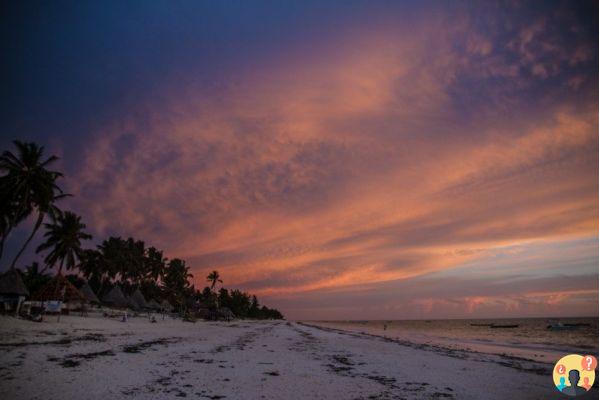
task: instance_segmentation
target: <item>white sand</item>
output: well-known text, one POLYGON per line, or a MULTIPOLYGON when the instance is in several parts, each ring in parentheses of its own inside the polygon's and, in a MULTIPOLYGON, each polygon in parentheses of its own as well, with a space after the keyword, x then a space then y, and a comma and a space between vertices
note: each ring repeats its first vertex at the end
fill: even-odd
MULTIPOLYGON (((194 324, 171 319, 152 324, 146 318, 134 318, 125 323, 97 316, 84 318, 68 315, 58 323, 52 317, 40 324, 8 317, 0 317, 0 399, 121 399, 144 398, 163 399, 180 397, 242 399, 555 399, 563 397, 552 386, 549 366, 505 358, 396 343, 375 337, 316 328, 295 323, 239 321, 228 323, 198 322, 194 324), (143 343, 147 346, 130 348, 143 343)), ((592 391, 584 398, 594 398, 592 391)))

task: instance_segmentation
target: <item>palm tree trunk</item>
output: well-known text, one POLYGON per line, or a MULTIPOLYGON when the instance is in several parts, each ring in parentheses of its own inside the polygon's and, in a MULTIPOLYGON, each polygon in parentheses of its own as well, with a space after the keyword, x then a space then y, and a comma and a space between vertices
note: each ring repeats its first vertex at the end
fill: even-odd
POLYGON ((1 260, 3 253, 5 242, 12 230, 14 226, 13 225, 12 220, 9 220, 9 225, 6 231, 4 232, 3 233, 2 237, 0 240, 0 260, 1 260))
POLYGON ((7 234, 5 237, 4 234, 0 240, 0 261, 2 258, 3 250, 5 241, 7 234))
POLYGON ((34 228, 30 235, 25 242, 22 247, 13 260, 13 261, 10 267, 11 270, 15 268, 16 263, 18 259, 22 254, 30 242, 33 238, 40 227, 43 221, 45 214, 46 213, 40 212, 34 228))
POLYGON ((60 261, 59 269, 57 275, 58 276, 60 276, 62 273, 63 266, 64 264, 65 258, 62 258, 61 263, 60 261))

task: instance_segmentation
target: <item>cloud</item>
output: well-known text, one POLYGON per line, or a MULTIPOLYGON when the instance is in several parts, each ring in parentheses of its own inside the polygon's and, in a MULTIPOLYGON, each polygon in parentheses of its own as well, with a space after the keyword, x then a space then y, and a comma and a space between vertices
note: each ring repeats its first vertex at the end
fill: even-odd
MULTIPOLYGON (((79 194, 72 204, 82 213, 97 235, 131 235, 164 249, 170 257, 186 257, 198 277, 210 269, 218 269, 230 285, 251 289, 276 300, 295 293, 316 293, 324 299, 329 291, 348 287, 359 293, 361 285, 380 285, 395 281, 416 282, 420 277, 487 260, 500 248, 534 240, 568 241, 575 237, 596 237, 599 231, 599 187, 593 171, 599 169, 599 104, 590 100, 581 108, 573 95, 560 95, 569 84, 586 93, 580 82, 597 80, 585 68, 596 57, 583 34, 563 34, 547 17, 509 27, 499 20, 482 30, 468 14, 454 20, 434 13, 410 24, 395 26, 384 23, 369 29, 347 29, 314 45, 314 50, 289 50, 287 60, 267 59, 260 70, 241 71, 234 81, 215 90, 189 78, 185 86, 166 82, 159 100, 148 100, 97 128, 84 155, 85 162, 70 181, 69 191, 79 194)), ((425 310, 474 312, 490 304, 497 310, 522 308, 532 297, 515 293, 508 301, 480 292, 458 296, 449 292, 482 284, 459 279, 436 287, 444 296, 432 297, 414 292, 416 306, 425 310)), ((577 296, 554 289, 543 300, 546 305, 560 305, 577 296)))

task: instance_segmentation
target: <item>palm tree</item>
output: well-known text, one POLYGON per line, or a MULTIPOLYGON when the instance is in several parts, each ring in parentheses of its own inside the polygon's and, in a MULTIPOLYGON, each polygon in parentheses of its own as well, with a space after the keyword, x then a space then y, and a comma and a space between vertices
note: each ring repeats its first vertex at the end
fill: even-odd
POLYGON ((103 285, 104 281, 107 279, 110 272, 103 262, 100 251, 93 249, 87 249, 82 252, 80 260, 79 270, 86 279, 92 288, 98 293, 102 293, 103 285))
POLYGON ((55 222, 62 213, 62 211, 54 205, 54 202, 60 199, 71 195, 67 194, 63 194, 61 193, 48 201, 44 200, 44 203, 40 203, 37 208, 38 210, 38 217, 32 231, 17 254, 15 256, 11 264, 10 269, 15 268, 17 261, 31 241, 41 226, 47 214, 49 216, 51 221, 55 222))
POLYGON ((17 156, 9 151, 5 151, 0 158, 0 171, 7 173, 1 177, 0 188, 3 194, 0 200, 2 207, 2 221, 0 225, 1 236, 0 241, 0 256, 1 258, 4 243, 8 235, 15 226, 36 210, 38 214, 33 230, 11 263, 10 269, 14 269, 17 261, 41 226, 46 215, 56 218, 60 212, 55 206, 55 202, 67 196, 55 183, 58 178, 63 177, 61 172, 49 170, 47 167, 59 159, 55 155, 43 160, 44 147, 37 144, 15 140, 14 144, 17 149, 17 156))
POLYGON ((146 255, 145 243, 142 241, 136 240, 132 238, 128 238, 126 242, 126 251, 125 256, 128 262, 123 266, 125 269, 125 275, 132 284, 137 285, 148 275, 148 265, 146 255))
POLYGON ((100 263, 99 264, 104 276, 105 275, 110 280, 115 280, 119 276, 121 282, 125 280, 124 273, 124 266, 127 262, 126 257, 126 241, 119 237, 110 237, 103 241, 98 247, 100 263))
POLYGON ((153 247, 149 247, 147 250, 146 259, 147 268, 148 272, 148 278, 156 282, 164 277, 165 270, 168 259, 163 256, 163 252, 153 247))
POLYGON ((215 290, 214 289, 216 285, 218 281, 219 282, 222 284, 223 282, 220 278, 218 271, 214 270, 207 276, 207 281, 211 283, 211 290, 215 290))
POLYGON ((36 252, 39 252, 50 249, 44 260, 49 267, 53 267, 60 260, 58 275, 61 275, 65 261, 67 270, 74 268, 77 261, 83 257, 84 250, 81 247, 81 240, 91 240, 92 236, 84 231, 86 225, 81 222, 81 217, 68 211, 59 216, 55 222, 50 224, 45 224, 46 231, 44 236, 47 240, 37 248, 36 252))
POLYGON ((189 266, 187 268, 185 261, 180 259, 174 258, 168 263, 168 267, 166 268, 162 284, 162 288, 167 295, 176 303, 183 307, 186 297, 192 288, 188 280, 194 277, 190 272, 189 266))

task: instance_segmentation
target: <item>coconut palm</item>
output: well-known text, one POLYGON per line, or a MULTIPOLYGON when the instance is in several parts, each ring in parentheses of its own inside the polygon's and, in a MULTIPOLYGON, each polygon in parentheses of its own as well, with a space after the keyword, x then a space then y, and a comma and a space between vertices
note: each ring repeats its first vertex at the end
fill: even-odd
POLYGON ((164 285, 169 288, 181 292, 190 287, 189 279, 193 277, 190 271, 189 267, 187 267, 185 261, 180 259, 174 258, 169 263, 164 276, 164 285))
POLYGON ((182 306, 188 293, 194 289, 190 284, 189 279, 193 278, 193 276, 189 271, 190 269, 186 265, 185 261, 180 259, 175 258, 170 261, 166 269, 162 283, 162 288, 167 295, 172 301, 180 306, 182 306))
POLYGON ((164 276, 166 266, 168 259, 163 256, 163 252, 153 247, 148 247, 146 254, 146 261, 148 273, 148 278, 156 282, 164 276))
POLYGON ((123 266, 124 268, 123 272, 128 281, 137 286, 148 274, 148 265, 146 255, 145 243, 142 241, 136 240, 132 238, 128 238, 126 242, 125 253, 126 262, 123 266))
POLYGON ((217 283, 221 283, 222 284, 223 282, 220 278, 218 271, 214 270, 207 276, 207 281, 211 283, 211 287, 210 285, 211 290, 215 290, 214 289, 217 283))
POLYGON ((47 168, 59 159, 55 155, 43 160, 44 147, 32 143, 15 140, 14 144, 17 149, 16 155, 9 151, 5 151, 0 158, 0 171, 6 172, 0 179, 2 214, 0 225, 0 258, 6 238, 13 228, 33 212, 37 210, 37 219, 32 231, 12 261, 10 268, 14 268, 18 260, 41 226, 46 215, 56 218, 60 212, 54 204, 59 200, 67 196, 56 184, 56 180, 62 177, 62 173, 47 168))
POLYGON ((105 240, 98 246, 99 256, 99 266, 103 274, 111 280, 116 279, 118 275, 120 280, 122 282, 125 280, 123 268, 127 261, 126 256, 126 241, 119 237, 110 237, 105 240))
POLYGON ((90 240, 92 236, 84 231, 86 225, 81 222, 81 217, 71 212, 67 211, 59 216, 53 224, 44 223, 46 230, 44 236, 47 240, 37 248, 36 252, 41 252, 46 250, 50 250, 44 260, 49 267, 53 267, 60 260, 58 275, 61 275, 63 266, 66 266, 67 270, 74 268, 78 260, 82 258, 84 251, 81 247, 81 240, 90 240))

